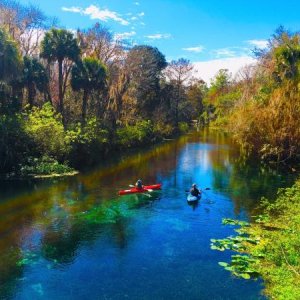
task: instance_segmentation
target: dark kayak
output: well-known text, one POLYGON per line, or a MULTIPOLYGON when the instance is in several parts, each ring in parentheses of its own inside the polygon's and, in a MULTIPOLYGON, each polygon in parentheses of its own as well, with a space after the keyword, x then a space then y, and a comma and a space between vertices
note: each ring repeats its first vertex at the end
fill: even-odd
POLYGON ((187 202, 191 203, 189 202, 195 202, 201 199, 201 194, 197 196, 193 196, 193 195, 189 193, 187 197, 187 202))

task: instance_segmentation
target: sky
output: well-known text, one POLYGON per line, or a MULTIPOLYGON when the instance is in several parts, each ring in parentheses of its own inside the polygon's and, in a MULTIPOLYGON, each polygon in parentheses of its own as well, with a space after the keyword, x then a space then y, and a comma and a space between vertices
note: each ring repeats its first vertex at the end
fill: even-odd
POLYGON ((263 48, 267 46, 267 41, 278 26, 282 25, 292 31, 298 31, 300 27, 299 13, 300 9, 300 1, 290 0, 286 2, 277 0, 253 0, 249 1, 237 0, 142 0, 62 0, 58 1, 34 0, 20 0, 24 4, 33 4, 37 6, 49 16, 58 18, 59 25, 68 29, 87 28, 98 22, 109 28, 117 38, 126 38, 132 45, 145 44, 157 47, 166 57, 168 61, 184 58, 188 59, 195 64, 197 76, 208 82, 222 68, 227 68, 234 75, 240 67, 255 62, 252 51, 255 47, 263 48))

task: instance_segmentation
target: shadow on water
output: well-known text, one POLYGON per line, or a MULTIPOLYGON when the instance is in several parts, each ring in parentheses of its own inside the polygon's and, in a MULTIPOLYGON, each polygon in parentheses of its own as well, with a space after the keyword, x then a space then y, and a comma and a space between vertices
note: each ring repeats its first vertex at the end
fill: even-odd
POLYGON ((224 259, 224 254, 217 254, 209 250, 209 238, 228 235, 228 229, 221 227, 221 217, 235 217, 248 218, 262 196, 273 197, 277 189, 292 184, 294 177, 253 163, 245 163, 240 160, 238 150, 228 137, 223 134, 204 131, 200 133, 182 137, 178 140, 124 157, 116 157, 91 171, 72 178, 43 181, 0 182, 0 299, 24 299, 42 297, 49 299, 66 297, 74 299, 91 298, 102 295, 100 299, 123 299, 127 297, 134 299, 180 299, 184 297, 192 299, 201 295, 203 300, 215 297, 237 299, 242 295, 247 299, 258 298, 260 287, 258 283, 244 283, 235 279, 218 267, 217 262, 224 259), (117 197, 117 191, 135 182, 137 178, 142 178, 144 183, 163 182, 163 189, 150 195, 146 194, 117 197), (196 203, 188 204, 183 193, 195 181, 203 188, 210 187, 196 203), (206 277, 210 280, 210 289, 204 282, 206 277), (179 270, 176 275, 173 270, 179 270), (85 286, 81 288, 84 279, 85 286))

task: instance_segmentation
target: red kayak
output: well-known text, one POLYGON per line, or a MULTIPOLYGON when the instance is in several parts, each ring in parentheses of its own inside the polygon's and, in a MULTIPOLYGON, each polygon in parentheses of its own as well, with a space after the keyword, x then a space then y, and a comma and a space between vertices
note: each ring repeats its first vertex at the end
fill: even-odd
POLYGON ((151 192, 153 190, 160 190, 162 184, 153 184, 155 185, 150 185, 144 186, 141 188, 134 187, 126 190, 121 190, 117 193, 120 195, 125 195, 129 194, 140 193, 151 192))

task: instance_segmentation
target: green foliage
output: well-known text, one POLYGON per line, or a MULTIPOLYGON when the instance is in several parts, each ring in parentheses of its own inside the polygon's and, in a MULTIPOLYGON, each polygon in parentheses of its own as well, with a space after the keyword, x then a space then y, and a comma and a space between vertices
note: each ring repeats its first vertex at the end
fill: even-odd
POLYGON ((41 56, 49 61, 62 61, 66 58, 75 61, 79 58, 80 50, 76 39, 74 38, 73 33, 64 29, 59 29, 53 28, 46 32, 43 40, 41 43, 41 56))
POLYGON ((17 77, 21 67, 21 59, 19 51, 16 42, 12 40, 9 36, 4 30, 5 29, 0 28, 0 54, 1 52, 0 59, 0 81, 10 82, 17 77))
POLYGON ((28 152, 30 144, 29 138, 27 134, 24 130, 23 124, 20 115, 14 114, 12 115, 0 115, 0 173, 12 172, 16 172, 18 168, 18 165, 22 163, 28 152))
MULTIPOLYGON (((238 236, 220 240, 212 240, 211 248, 217 250, 223 251, 227 249, 243 253, 247 253, 247 255, 233 255, 231 263, 222 262, 220 265, 237 276, 247 279, 255 277, 259 275, 265 280, 266 286, 265 293, 272 298, 281 299, 298 299, 300 294, 300 255, 299 250, 300 238, 299 234, 300 226, 300 181, 298 181, 291 188, 283 189, 279 189, 276 201, 272 202, 262 198, 261 206, 264 212, 256 217, 256 221, 249 226, 243 226, 238 236)), ((234 224, 235 222, 225 219, 224 223, 234 224)))
POLYGON ((244 279, 256 278, 258 275, 257 271, 254 268, 256 262, 257 264, 258 260, 250 257, 246 255, 233 255, 230 263, 223 262, 219 262, 220 266, 224 267, 225 270, 229 271, 234 275, 238 277, 240 277, 244 279))
POLYGON ((81 61, 74 65, 72 69, 72 74, 71 83, 73 90, 78 91, 83 89, 82 116, 82 121, 85 122, 87 106, 88 96, 94 91, 104 89, 107 75, 107 71, 106 66, 97 59, 89 57, 86 57, 81 61))
POLYGON ((23 72, 21 80, 22 84, 27 88, 28 94, 28 100, 31 105, 33 104, 34 98, 36 93, 36 89, 37 89, 41 92, 45 92, 47 90, 48 82, 48 77, 46 73, 46 69, 44 67, 36 58, 32 58, 24 56, 24 63, 23 72))
POLYGON ((67 173, 74 171, 74 169, 73 169, 68 166, 64 164, 61 164, 56 160, 52 158, 45 156, 44 156, 40 158, 28 158, 26 164, 21 166, 20 172, 22 176, 44 175, 62 174, 67 173))
POLYGON ((74 166, 79 167, 83 165, 90 165, 100 160, 100 157, 109 149, 108 140, 109 133, 95 117, 87 120, 83 127, 80 123, 75 125, 70 129, 66 133, 66 139, 67 145, 69 145, 71 149, 69 155, 70 161, 74 166))
POLYGON ((187 133, 189 131, 189 127, 188 123, 184 122, 179 122, 178 127, 179 127, 179 131, 182 133, 187 133))
POLYGON ((103 88, 107 74, 106 66, 97 59, 90 57, 86 57, 81 61, 74 65, 72 69, 72 77, 71 82, 73 90, 89 90, 87 91, 95 90, 103 88))
POLYGON ((163 122, 156 122, 154 125, 153 132, 156 138, 158 139, 162 138, 166 138, 170 137, 174 135, 175 128, 171 124, 167 124, 163 122))
POLYGON ((245 221, 233 220, 234 219, 225 218, 222 220, 222 224, 225 225, 237 225, 245 227, 243 226, 249 226, 249 223, 245 221))
POLYGON ((120 147, 124 147, 126 148, 139 146, 143 144, 148 144, 152 142, 154 137, 153 133, 155 131, 154 130, 152 122, 148 120, 149 121, 141 121, 137 122, 135 125, 129 125, 125 127, 117 129, 117 143, 120 147))
POLYGON ((42 108, 34 107, 30 110, 24 113, 25 122, 24 123, 24 129, 27 135, 32 139, 35 144, 37 154, 50 156, 60 160, 64 158, 67 154, 69 150, 68 144, 66 141, 64 127, 62 123, 62 119, 60 114, 56 113, 54 109, 50 103, 45 103, 42 108))
POLYGON ((156 47, 146 46, 134 46, 128 53, 126 61, 126 70, 131 78, 130 91, 130 96, 137 102, 137 109, 140 115, 145 118, 148 118, 152 116, 155 106, 158 104, 160 88, 159 80, 160 80, 162 70, 168 65, 164 56, 156 47))

